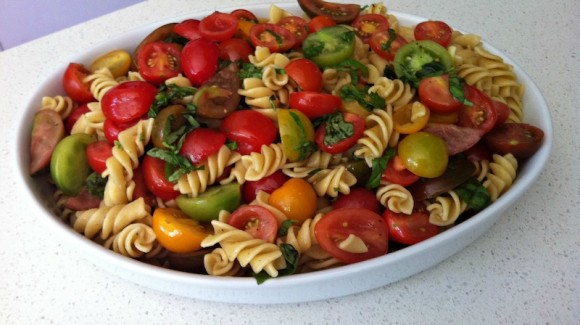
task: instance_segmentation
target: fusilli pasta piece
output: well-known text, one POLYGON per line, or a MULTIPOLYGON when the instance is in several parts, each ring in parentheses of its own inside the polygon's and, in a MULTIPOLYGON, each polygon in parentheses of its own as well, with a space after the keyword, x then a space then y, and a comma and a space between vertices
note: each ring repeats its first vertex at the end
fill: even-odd
POLYGON ((507 154, 503 156, 496 154, 492 155, 492 161, 489 165, 490 172, 487 173, 486 178, 482 185, 487 189, 490 194, 491 200, 492 202, 497 200, 497 198, 507 191, 512 184, 516 176, 518 165, 517 159, 511 154, 507 154))
MULTIPOLYGON (((355 150, 354 155, 360 158, 364 158, 368 166, 372 166, 372 160, 381 157, 388 146, 393 142, 396 144, 396 140, 398 140, 398 133, 394 131, 392 118, 388 111, 386 110, 375 109, 370 115, 366 117, 366 129, 363 134, 363 135, 357 142, 359 148, 355 150)), ((386 109, 391 110, 390 105, 386 109)))
POLYGON ((237 261, 229 261, 226 251, 223 248, 219 247, 204 256, 204 267, 206 271, 209 275, 220 276, 234 276, 240 273, 241 267, 237 261))
POLYGON ((119 84, 119 83, 115 78, 108 68, 102 68, 95 71, 91 74, 87 76, 82 81, 90 84, 90 90, 96 100, 100 102, 105 94, 112 88, 119 84))
POLYGON ((272 53, 267 47, 257 46, 255 50, 254 55, 249 55, 249 62, 258 67, 264 67, 269 65, 273 65, 278 68, 285 68, 287 64, 291 61, 283 54, 279 53, 272 53))
POLYGON ((350 194, 350 188, 356 184, 357 180, 355 176, 342 165, 329 169, 322 169, 307 179, 308 182, 312 184, 317 195, 321 197, 327 195, 331 197, 337 197, 339 193, 346 194, 350 194))
POLYGON ((71 134, 83 133, 90 135, 96 135, 98 140, 102 140, 106 139, 104 133, 103 129, 104 125, 105 117, 102 111, 100 102, 92 102, 87 104, 89 111, 81 115, 78 119, 73 126, 71 130, 71 134))
POLYGON ((451 190, 445 194, 437 196, 432 203, 427 205, 427 209, 429 212, 429 223, 440 226, 445 226, 452 225, 457 219, 467 208, 467 203, 461 200, 455 192, 451 190))
POLYGON ((282 169, 287 160, 286 154, 285 154, 281 144, 278 143, 274 143, 270 145, 262 145, 260 153, 252 152, 251 154, 242 156, 240 161, 236 165, 241 164, 245 170, 244 179, 248 181, 256 181, 272 174, 278 170, 282 169))
POLYGON ((405 105, 409 103, 413 100, 415 95, 415 91, 410 85, 405 83, 398 79, 392 80, 385 77, 379 77, 375 84, 369 88, 368 93, 376 93, 382 98, 396 110, 399 107, 405 105))
POLYGON ((376 196, 379 201, 383 206, 396 213, 401 213, 409 215, 412 213, 414 206, 414 200, 410 192, 404 187, 398 184, 386 182, 382 181, 376 191, 376 196))
POLYGON ((157 241, 155 233, 151 227, 143 223, 134 223, 128 225, 117 234, 115 236, 111 237, 105 242, 104 247, 112 250, 127 257, 138 258, 155 250, 159 245, 157 241))
POLYGON ((48 96, 44 96, 41 101, 41 109, 50 109, 55 111, 59 113, 59 114, 63 120, 67 118, 76 106, 72 99, 67 96, 53 96, 55 97, 48 96))
POLYGON ((314 172, 320 169, 325 169, 338 164, 342 161, 342 154, 332 154, 319 150, 318 150, 310 154, 308 158, 304 160, 296 162, 288 163, 283 167, 283 173, 290 177, 295 178, 304 178, 310 176, 314 172))

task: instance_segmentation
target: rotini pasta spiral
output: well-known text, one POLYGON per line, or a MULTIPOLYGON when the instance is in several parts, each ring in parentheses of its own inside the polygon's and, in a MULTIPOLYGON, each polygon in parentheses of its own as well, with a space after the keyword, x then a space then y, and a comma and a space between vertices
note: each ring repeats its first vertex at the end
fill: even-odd
POLYGON ((398 184, 390 183, 383 181, 379 186, 376 192, 376 196, 379 201, 383 206, 396 213, 403 213, 408 215, 412 213, 414 206, 414 200, 410 192, 404 187, 398 184))
POLYGON ((257 46, 255 50, 254 55, 249 55, 249 62, 258 67, 264 67, 269 65, 273 65, 278 68, 285 68, 287 64, 291 61, 283 54, 279 53, 271 53, 267 47, 257 46))
POLYGON ((83 133, 90 135, 96 135, 98 140, 103 140, 107 138, 105 138, 103 129, 104 125, 105 117, 101 109, 101 104, 98 102, 92 102, 87 104, 89 111, 81 115, 78 119, 73 126, 71 130, 71 134, 83 133))
MULTIPOLYGON (((398 139, 398 134, 393 128, 393 121, 391 116, 387 110, 375 109, 366 119, 366 129, 362 137, 357 142, 359 148, 355 150, 354 155, 360 158, 364 158, 368 166, 372 166, 372 160, 381 157, 385 150, 390 145, 391 141, 396 143, 398 139)), ((390 105, 388 105, 387 109, 390 109, 390 105)))
POLYGON ((353 83, 351 77, 346 71, 340 71, 336 69, 332 68, 327 68, 322 71, 323 88, 328 92, 334 95, 339 95, 342 87, 346 85, 353 83))
POLYGON ((288 75, 286 73, 282 73, 276 66, 272 65, 268 65, 263 68, 262 75, 262 81, 265 86, 274 91, 279 90, 287 84, 289 79, 288 75))
POLYGON ((496 154, 492 155, 492 161, 489 165, 490 172, 487 173, 486 178, 483 185, 488 191, 490 193, 491 201, 496 201, 498 197, 507 191, 512 184, 516 176, 518 165, 517 159, 511 154, 507 154, 503 156, 496 154))
POLYGON ((226 251, 222 248, 219 247, 215 249, 210 253, 204 255, 204 267, 206 271, 209 275, 220 276, 233 276, 237 275, 241 271, 241 267, 237 261, 229 261, 226 251))
POLYGON ((413 100, 415 95, 415 91, 410 85, 405 83, 398 79, 392 80, 385 77, 380 77, 375 83, 374 85, 369 88, 368 93, 376 93, 395 109, 401 106, 405 105, 409 103, 413 100))
POLYGON ((314 246, 318 244, 314 233, 314 229, 316 225, 323 215, 323 213, 317 213, 314 217, 306 220, 299 226, 293 226, 289 228, 287 234, 285 238, 279 240, 279 244, 284 243, 292 245, 300 254, 303 254, 314 246))
POLYGON ((429 223, 440 226, 445 226, 452 225, 457 219, 467 208, 467 203, 461 200, 455 192, 451 190, 445 194, 436 197, 433 203, 427 205, 427 209, 429 212, 429 223))
POLYGON ((97 70, 83 79, 83 82, 90 84, 90 90, 96 100, 100 102, 105 94, 112 88, 119 84, 119 82, 115 78, 108 68, 104 68, 97 70))
POLYGON ((280 210, 269 203, 270 194, 264 191, 258 191, 257 195, 256 193, 256 197, 251 203, 250 201, 250 205, 255 205, 260 206, 270 211, 276 218, 279 224, 288 219, 286 215, 280 210))
POLYGON ((66 96, 44 96, 41 101, 41 109, 51 109, 59 113, 59 114, 63 120, 67 118, 76 106, 76 105, 70 97, 66 96))
POLYGON ((325 169, 338 164, 342 161, 342 154, 332 154, 319 150, 317 150, 310 155, 307 159, 300 161, 296 162, 288 163, 283 167, 283 173, 290 177, 297 178, 304 178, 310 176, 314 172, 321 169, 325 169))
POLYGON ((104 247, 112 250, 122 255, 134 258, 138 258, 155 250, 158 245, 155 233, 151 227, 143 223, 134 223, 128 225, 117 234, 115 236, 111 237, 105 242, 104 247))
POLYGON ((265 85, 261 78, 245 78, 242 82, 242 88, 237 91, 240 96, 244 96, 244 100, 247 105, 253 108, 262 109, 272 109, 278 107, 280 103, 276 96, 274 91, 265 85))
POLYGON ((240 161, 236 165, 241 164, 245 170, 244 179, 248 181, 256 181, 272 174, 278 170, 282 169, 287 160, 286 154, 285 154, 281 144, 275 143, 268 145, 262 145, 260 153, 252 152, 251 154, 242 156, 240 161))
POLYGON ((337 197, 339 193, 346 194, 350 194, 350 189, 357 181, 356 177, 343 166, 342 165, 329 169, 322 169, 307 179, 308 182, 312 184, 317 195, 321 197, 327 195, 331 197, 337 197))

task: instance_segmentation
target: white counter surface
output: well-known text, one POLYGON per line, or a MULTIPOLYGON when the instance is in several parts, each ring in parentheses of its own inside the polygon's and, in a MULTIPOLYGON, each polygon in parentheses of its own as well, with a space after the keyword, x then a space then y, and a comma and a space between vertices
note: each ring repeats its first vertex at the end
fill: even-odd
POLYGON ((298 304, 266 305, 238 305, 201 301, 159 292, 128 282, 100 269, 51 233, 27 209, 25 200, 15 196, 16 179, 12 170, 15 112, 21 109, 46 75, 70 56, 131 28, 190 12, 237 7, 262 1, 225 0, 219 1, 181 0, 150 0, 0 53, 0 109, 4 117, 1 121, 0 155, 2 182, 0 192, 0 324, 294 324, 424 324, 428 323, 487 324, 578 324, 580 320, 580 147, 577 132, 579 124, 580 50, 580 2, 571 0, 533 1, 448 1, 388 1, 389 9, 448 22, 451 26, 478 34, 515 60, 532 78, 545 96, 552 114, 555 134, 552 157, 535 185, 485 234, 462 251, 436 266, 409 278, 368 292, 330 300, 298 304))

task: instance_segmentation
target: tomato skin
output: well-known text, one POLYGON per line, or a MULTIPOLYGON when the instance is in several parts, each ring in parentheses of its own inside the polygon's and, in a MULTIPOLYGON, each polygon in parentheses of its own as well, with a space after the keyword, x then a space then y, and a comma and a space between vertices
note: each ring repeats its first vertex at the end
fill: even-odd
POLYGON ((365 129, 365 122, 363 118, 358 115, 350 113, 341 113, 345 122, 353 124, 353 134, 349 137, 339 141, 333 144, 325 144, 326 128, 326 123, 321 124, 316 131, 315 140, 318 146, 321 150, 332 154, 336 154, 341 153, 346 151, 356 144, 357 140, 362 137, 365 129))
POLYGON ((230 14, 234 16, 238 21, 242 20, 249 21, 256 23, 258 23, 258 19, 251 11, 244 9, 235 9, 237 10, 233 10, 230 14))
POLYGON ((110 119, 116 123, 125 123, 138 120, 149 111, 151 105, 154 101, 158 91, 156 87, 147 82, 141 81, 128 81, 120 84, 110 89, 103 97, 101 101, 101 106, 104 116, 108 119, 110 119))
POLYGON ((452 40, 452 30, 449 25, 442 21, 425 21, 416 25, 414 32, 414 36, 416 40, 429 40, 434 41, 441 45, 445 47, 449 46, 452 40))
POLYGON ((490 98, 485 94, 475 87, 468 85, 464 85, 464 94, 466 99, 473 103, 471 106, 465 105, 459 112, 457 125, 462 126, 469 127, 481 130, 483 132, 488 132, 494 127, 497 121, 497 115, 490 98))
POLYGON ((255 24, 250 30, 250 41, 255 47, 259 46, 266 47, 272 52, 285 52, 292 48, 296 45, 296 38, 292 32, 283 27, 272 24, 265 23, 263 24, 255 24))
POLYGON ((83 114, 84 114, 91 111, 90 110, 87 104, 82 104, 76 108, 70 113, 65 122, 65 129, 67 134, 71 134, 70 133, 75 124, 83 114))
POLYGON ((312 33, 316 32, 323 28, 332 26, 336 26, 336 22, 327 16, 322 15, 318 15, 311 19, 308 23, 308 30, 311 34, 312 33))
MULTIPOLYGON (((389 182, 398 184, 406 187, 414 183, 420 179, 420 177, 414 174, 403 166, 398 168, 396 167, 397 161, 401 159, 397 156, 395 158, 391 159, 387 162, 387 167, 383 172, 381 176, 382 179, 389 182)), ((401 164, 403 162, 398 162, 401 164)))
POLYGON ((204 162, 208 157, 217 152, 226 143, 226 135, 219 130, 207 128, 197 128, 186 135, 180 150, 180 154, 187 158, 194 164, 198 164, 204 162))
POLYGON ((509 106, 506 104, 495 99, 491 99, 493 107, 495 111, 497 116, 497 120, 495 124, 495 126, 497 126, 503 124, 508 118, 511 110, 509 106))
POLYGON ((440 137, 426 132, 421 131, 408 135, 399 142, 397 149, 399 155, 405 167, 415 174, 422 177, 429 178, 434 178, 442 175, 445 171, 447 167, 449 158, 447 148, 445 143, 440 137))
POLYGON ((352 187, 349 194, 340 194, 336 200, 332 204, 333 209, 348 208, 362 208, 367 209, 376 213, 380 213, 381 209, 381 205, 379 201, 376 197, 374 191, 367 189, 363 187, 352 187))
POLYGON ((380 215, 367 209, 359 208, 341 208, 329 212, 323 216, 315 226, 315 236, 320 246, 331 255, 342 262, 347 264, 359 262, 380 256, 386 254, 388 250, 388 235, 387 228, 383 219, 380 215), (357 236, 366 244, 368 251, 364 253, 352 253, 342 249, 338 246, 339 242, 344 240, 351 234, 357 236))
POLYGON ((245 155, 255 152, 260 152, 262 145, 270 145, 275 139, 277 135, 277 128, 272 120, 260 113, 250 110, 238 110, 226 117, 220 127, 221 130, 229 140, 234 141, 238 144, 238 152, 245 155), (258 125, 261 127, 256 127, 258 125))
POLYGON ((191 82, 194 87, 198 87, 208 80, 214 75, 218 68, 219 48, 214 42, 202 38, 190 41, 183 47, 181 55, 182 62, 182 71, 191 82))
POLYGON ((389 61, 393 61, 398 50, 398 49, 408 43, 404 38, 399 35, 395 35, 395 39, 390 43, 388 50, 383 48, 386 44, 390 37, 388 29, 387 31, 380 31, 375 33, 370 36, 369 42, 371 49, 380 56, 385 59, 389 61))
POLYGON ((233 37, 237 30, 238 24, 238 19, 232 15, 227 13, 222 13, 217 11, 212 14, 203 18, 200 22, 199 27, 199 31, 204 38, 211 41, 223 41, 233 37))
POLYGON ((292 32, 294 36, 296 41, 294 46, 296 47, 302 44, 303 40, 305 39, 308 34, 307 26, 308 24, 306 20, 300 17, 296 16, 288 16, 290 17, 285 17, 280 20, 276 24, 292 32))
POLYGON ((393 123, 394 129, 398 132, 402 134, 409 134, 417 132, 421 130, 426 126, 429 121, 430 115, 430 110, 424 105, 420 102, 416 101, 402 106, 397 108, 397 109, 393 114, 393 123))
POLYGON ((460 110, 463 106, 463 104, 455 99, 452 95, 449 89, 449 79, 447 75, 438 76, 425 78, 420 81, 418 89, 419 95, 421 102, 430 108, 434 112, 442 114, 448 114, 460 110))
POLYGON ((525 123, 504 123, 495 128, 484 136, 483 139, 491 152, 502 155, 505 155, 509 153, 513 154, 516 159, 524 159, 530 157, 538 150, 542 143, 544 136, 544 132, 540 129, 532 125, 525 123))
POLYGON ((292 60, 285 68, 286 72, 291 79, 298 84, 299 88, 303 91, 311 91, 321 93, 323 85, 322 74, 320 70, 316 64, 312 61, 308 59, 303 58, 301 59, 292 60))
POLYGON ((145 80, 158 85, 168 79, 176 76, 181 72, 180 57, 181 49, 179 45, 173 43, 157 42, 151 42, 142 47, 138 55, 138 62, 139 72, 145 80))
POLYGON ((249 62, 249 55, 253 54, 254 52, 250 44, 244 40, 237 38, 231 38, 224 41, 219 44, 220 56, 221 59, 226 61, 237 62, 235 61, 249 62))
POLYGON ((277 112, 278 127, 283 149, 289 161, 294 162, 306 159, 306 158, 310 152, 307 148, 310 142, 314 141, 314 128, 311 121, 305 114, 298 110, 294 109, 279 109, 277 112))
POLYGON ((395 242, 406 245, 412 245, 432 237, 438 234, 440 230, 440 227, 429 223, 429 214, 424 209, 418 208, 420 209, 415 209, 411 215, 407 215, 402 213, 395 213, 387 209, 384 211, 383 216, 388 227, 389 239, 395 242))
POLYGON ((309 119, 313 119, 338 111, 342 104, 342 101, 340 97, 330 94, 311 91, 298 91, 290 94, 289 99, 289 106, 300 111, 306 115, 309 119))
POLYGON ((90 102, 95 100, 93 95, 90 90, 90 85, 83 81, 84 78, 90 74, 90 71, 80 64, 71 62, 67 67, 65 71, 63 76, 62 83, 64 89, 67 95, 76 102, 81 103, 85 103, 90 102))
POLYGON ((351 57, 355 49, 355 32, 344 26, 338 25, 324 28, 314 33, 309 34, 303 42, 302 48, 306 58, 311 60, 316 63, 319 67, 324 68, 334 66, 351 57))
POLYGON ((180 192, 174 189, 175 184, 166 179, 165 172, 165 161, 145 154, 141 164, 146 186, 154 195, 164 200, 170 200, 175 198, 180 195, 180 192))
POLYGON ((153 214, 152 223, 152 227, 160 244, 169 251, 176 253, 190 253, 201 249, 201 241, 210 234, 210 231, 204 227, 198 222, 190 218, 179 209, 171 208, 156 208, 153 214))
POLYGON ((124 123, 116 123, 110 119, 105 119, 103 126, 103 130, 105 137, 110 144, 114 145, 118 138, 119 133, 126 129, 135 125, 138 121, 132 121, 124 123))
POLYGON ((487 147, 484 141, 480 141, 475 144, 475 145, 468 149, 463 152, 468 160, 473 161, 491 160, 492 156, 490 151, 487 147))
POLYGON ((199 27, 200 21, 196 19, 187 19, 177 24, 173 27, 173 31, 177 34, 190 40, 195 40, 203 37, 200 31, 199 32, 199 27))
POLYGON ((109 142, 105 141, 97 141, 92 143, 87 146, 87 154, 88 162, 91 167, 96 173, 101 174, 107 169, 106 163, 107 159, 113 155, 112 151, 113 147, 109 142))
POLYGON ((389 29, 389 23, 386 17, 382 15, 378 14, 372 14, 368 14, 360 15, 350 24, 355 30, 357 34, 361 39, 364 43, 368 43, 371 36, 373 34, 376 32, 385 31, 389 29))
POLYGON ((290 178, 286 175, 280 170, 272 174, 261 179, 257 181, 246 181, 242 186, 242 200, 247 203, 250 203, 255 200, 257 195, 259 191, 263 191, 270 194, 275 190, 281 187, 290 178))
POLYGON ((336 24, 347 24, 353 21, 358 16, 361 9, 360 5, 356 4, 343 4, 318 0, 298 0, 298 3, 302 10, 311 18, 322 15, 331 18, 336 24))
POLYGON ((316 193, 310 184, 306 180, 299 178, 291 178, 280 187, 272 192, 269 198, 268 203, 283 212, 289 219, 294 220, 300 223, 310 218, 314 217, 317 207, 317 197, 316 193))
POLYGON ((278 222, 274 214, 264 207, 256 205, 246 205, 248 206, 243 206, 235 210, 229 217, 228 224, 234 227, 245 231, 251 234, 254 238, 258 238, 268 242, 272 243, 277 239, 278 226, 278 222))

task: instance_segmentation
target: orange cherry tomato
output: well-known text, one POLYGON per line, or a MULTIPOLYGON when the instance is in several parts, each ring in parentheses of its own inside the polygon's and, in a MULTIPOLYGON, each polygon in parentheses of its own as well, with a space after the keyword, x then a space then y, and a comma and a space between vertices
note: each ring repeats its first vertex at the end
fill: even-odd
POLYGON ((279 188, 273 191, 269 199, 269 204, 283 212, 289 219, 294 220, 300 223, 310 218, 314 217, 317 207, 317 196, 313 188, 306 180, 298 178, 292 178, 287 181, 279 188))
POLYGON ((210 231, 203 226, 198 222, 188 217, 185 213, 178 209, 172 208, 157 208, 153 215, 152 227, 160 244, 169 251, 176 253, 190 253, 201 249, 201 241, 210 234, 210 231))
POLYGON ((419 102, 413 102, 415 103, 410 103, 398 108, 393 114, 393 118, 394 128, 397 132, 404 134, 409 134, 417 132, 424 128, 429 120, 430 112, 426 106, 419 102))

